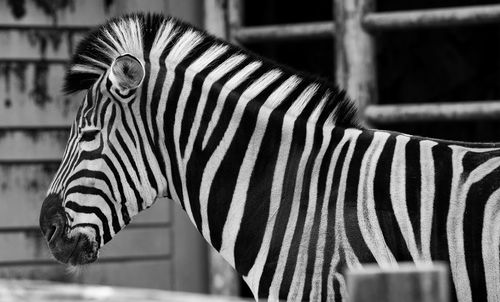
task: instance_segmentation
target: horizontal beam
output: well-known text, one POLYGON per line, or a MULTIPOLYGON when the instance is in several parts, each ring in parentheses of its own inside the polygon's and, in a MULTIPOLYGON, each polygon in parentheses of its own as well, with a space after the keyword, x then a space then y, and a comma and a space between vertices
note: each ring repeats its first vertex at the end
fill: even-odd
POLYGON ((282 41, 299 39, 303 40, 319 38, 325 38, 332 37, 335 33, 335 27, 333 22, 327 21, 329 22, 317 22, 297 24, 272 25, 264 26, 243 27, 235 30, 233 38, 241 42, 253 42, 276 41, 282 41))
MULTIPOLYGON (((172 256, 169 254, 161 254, 159 255, 135 256, 122 256, 101 258, 97 260, 99 264, 100 263, 116 263, 139 262, 155 261, 164 260, 171 260, 172 256)), ((8 261, 0 261, 0 268, 10 267, 17 266, 24 266, 47 265, 60 265, 56 260, 52 259, 36 259, 32 260, 28 260, 8 261)))
POLYGON ((10 159, 0 158, 0 166, 24 165, 58 165, 62 162, 61 161, 62 156, 58 158, 39 158, 35 159, 27 158, 12 158, 10 159))
POLYGON ((70 131, 71 129, 71 125, 67 124, 31 124, 33 125, 27 124, 20 124, 16 125, 8 124, 2 124, 0 120, 0 134, 11 131, 70 131))
MULTIPOLYGON (((437 27, 441 27, 463 25, 473 25, 493 23, 500 23, 500 5, 484 5, 480 6, 474 6, 451 8, 418 10, 394 12, 384 12, 370 13, 366 15, 363 21, 363 25, 370 30, 392 30, 416 28, 437 27)), ((280 41, 303 39, 301 40, 333 37, 335 34, 335 27, 334 22, 328 21, 318 22, 290 24, 243 27, 235 30, 233 33, 235 39, 242 43, 255 42, 280 41)))
POLYGON ((0 59, 0 64, 42 64, 40 63, 49 64, 67 65, 70 63, 70 59, 47 58, 7 58, 3 57, 1 58, 0 59))
MULTIPOLYGON (((150 302, 165 301, 188 302, 248 302, 255 301, 249 299, 236 297, 209 295, 194 293, 142 288, 132 288, 120 286, 86 285, 71 283, 59 283, 42 280, 24 280, 2 279, 0 282, 0 295, 7 298, 7 301, 51 302, 55 300, 60 301, 79 301, 83 302, 88 301, 129 302, 135 301, 150 302)), ((74 279, 78 280, 80 276, 77 274, 74 279)), ((85 275, 85 268, 82 275, 85 275)))
MULTIPOLYGON (((169 228, 173 225, 169 222, 140 222, 136 223, 132 223, 127 226, 127 229, 146 229, 169 228)), ((42 236, 40 232, 40 227, 36 225, 31 226, 8 227, 0 227, 0 234, 13 233, 25 233, 32 232, 36 233, 41 236, 42 236)))
POLYGON ((4 23, 0 23, 0 31, 9 30, 27 30, 31 31, 36 30, 51 30, 49 31, 56 30, 60 31, 79 32, 87 32, 97 27, 81 25, 62 25, 40 24, 26 24, 18 23, 12 24, 4 23))
POLYGON ((500 120, 500 100, 498 101, 484 101, 472 102, 450 103, 419 104, 397 105, 370 105, 365 109, 364 116, 368 122, 380 124, 407 122, 447 121, 485 120, 500 120))
POLYGON ((371 13, 366 15, 363 21, 364 27, 370 30, 395 30, 415 28, 441 27, 463 25, 474 25, 500 22, 500 5, 484 5, 480 6, 472 6, 452 8, 434 9, 394 12, 385 12, 371 13))
POLYGON ((400 262, 396 265, 391 267, 382 267, 372 264, 363 265, 363 267, 358 269, 347 270, 346 275, 346 282, 349 295, 349 301, 354 302, 382 301, 389 302, 397 302, 401 301, 410 302, 418 302, 422 301, 433 302, 442 302, 449 301, 450 292, 449 283, 449 269, 447 264, 438 262, 432 263, 422 263, 418 265, 411 263, 400 262))

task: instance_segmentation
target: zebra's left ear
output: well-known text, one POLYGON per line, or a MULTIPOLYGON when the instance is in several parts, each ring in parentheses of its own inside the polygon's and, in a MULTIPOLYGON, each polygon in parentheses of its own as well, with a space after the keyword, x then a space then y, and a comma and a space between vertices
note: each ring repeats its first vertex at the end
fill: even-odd
POLYGON ((136 90, 142 83, 145 73, 143 64, 135 57, 129 54, 125 54, 116 58, 111 65, 110 71, 106 85, 110 93, 117 99, 123 102, 128 102, 133 97, 136 90))

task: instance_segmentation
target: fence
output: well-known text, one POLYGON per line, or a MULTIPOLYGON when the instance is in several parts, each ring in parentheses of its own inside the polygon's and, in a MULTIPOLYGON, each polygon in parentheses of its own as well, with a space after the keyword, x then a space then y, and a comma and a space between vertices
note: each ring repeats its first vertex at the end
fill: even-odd
MULTIPOLYGON (((383 269, 375 265, 367 266, 360 270, 347 271, 347 283, 349 290, 350 302, 376 302, 380 301, 389 302, 403 301, 414 302, 420 301, 435 302, 449 302, 449 273, 446 265, 439 263, 432 265, 427 264, 416 266, 412 263, 402 263, 398 269, 383 269)), ((232 297, 216 296, 209 296, 196 294, 145 289, 122 288, 105 286, 69 285, 51 282, 0 280, 0 300, 5 302, 10 301, 38 302, 53 301, 68 301, 80 302, 100 300, 121 302, 136 301, 151 302, 155 301, 174 302, 215 301, 224 302, 248 302, 252 300, 232 297)))
POLYGON ((52 282, 36 281, 24 281, 4 280, 0 279, 0 300, 3 302, 51 302, 55 301, 76 302, 104 301, 111 302, 183 302, 249 302, 252 300, 243 299, 232 297, 212 296, 190 293, 166 291, 164 290, 144 289, 120 287, 83 285, 69 284, 71 285, 52 282))
POLYGON ((449 275, 447 264, 437 262, 432 264, 422 264, 416 265, 412 263, 399 263, 398 267, 390 268, 382 268, 375 264, 366 265, 361 269, 346 271, 346 283, 349 294, 349 302, 397 302, 401 301, 410 302, 450 302, 449 275))
MULTIPOLYGON (((375 33, 388 30, 404 30, 418 28, 432 28, 483 24, 500 22, 500 5, 491 5, 393 12, 375 12, 376 0, 333 0, 335 16, 333 21, 278 25, 254 26, 250 27, 244 26, 243 13, 243 0, 205 0, 205 28, 210 32, 235 43, 273 42, 283 40, 301 40, 328 37, 335 37, 335 49, 334 53, 336 65, 335 75, 338 86, 346 90, 351 97, 356 100, 366 122, 371 123, 420 122, 430 121, 491 119, 500 117, 500 101, 492 100, 452 103, 378 105, 375 54, 375 33)), ((231 284, 231 278, 226 278, 226 284, 231 284)), ((212 270, 217 271, 224 270, 219 267, 212 270)))
POLYGON ((336 44, 335 54, 337 66, 336 74, 337 84, 346 90, 364 111, 364 117, 369 121, 379 123, 424 121, 433 120, 463 120, 496 118, 500 117, 500 102, 492 101, 462 103, 395 105, 377 105, 376 94, 377 81, 374 53, 374 37, 371 33, 387 30, 402 30, 414 28, 429 28, 485 24, 500 22, 500 5, 490 5, 455 8, 420 10, 404 12, 374 12, 375 0, 334 0, 335 21, 297 24, 243 27, 241 0, 228 0, 226 7, 223 1, 209 0, 206 3, 207 25, 208 30, 237 43, 249 43, 267 41, 309 39, 319 38, 327 36, 335 36, 336 44), (215 22, 212 16, 219 16, 215 22))

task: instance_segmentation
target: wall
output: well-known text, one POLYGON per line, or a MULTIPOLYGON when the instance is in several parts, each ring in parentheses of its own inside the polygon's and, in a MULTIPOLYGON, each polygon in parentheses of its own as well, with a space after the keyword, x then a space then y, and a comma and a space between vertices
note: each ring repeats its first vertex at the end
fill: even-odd
POLYGON ((81 95, 63 96, 60 91, 66 65, 77 43, 89 28, 103 22, 106 18, 128 12, 139 10, 170 13, 197 24, 201 22, 201 11, 196 1, 128 0, 115 1, 105 0, 67 0, 63 1, 39 0, 16 1, 0 0, 0 278, 29 278, 104 284, 198 291, 206 291, 206 271, 205 246, 193 227, 186 227, 187 223, 183 214, 173 210, 174 205, 162 200, 158 201, 151 210, 145 212, 103 249, 98 263, 87 267, 79 274, 68 274, 65 267, 56 263, 51 257, 37 227, 39 210, 46 190, 58 166, 68 134, 68 127, 81 100, 81 95))

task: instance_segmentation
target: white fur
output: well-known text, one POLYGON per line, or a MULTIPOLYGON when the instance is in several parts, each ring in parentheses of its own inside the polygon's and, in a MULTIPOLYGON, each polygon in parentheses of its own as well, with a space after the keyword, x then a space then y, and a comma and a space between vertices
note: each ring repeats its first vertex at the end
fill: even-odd
POLYGON ((406 145, 410 140, 409 136, 399 135, 396 138, 396 143, 391 167, 390 188, 391 204, 402 235, 405 241, 412 259, 418 263, 420 260, 420 254, 416 243, 415 234, 410 219, 407 206, 406 195, 406 164, 405 151, 406 145))
POLYGON ((360 230, 364 240, 378 264, 384 267, 389 267, 397 265, 396 259, 390 250, 385 241, 378 219, 375 206, 374 193, 374 182, 376 169, 379 158, 386 142, 389 137, 389 133, 379 132, 375 132, 373 139, 362 160, 360 170, 368 173, 360 173, 358 186, 357 213, 360 230))

